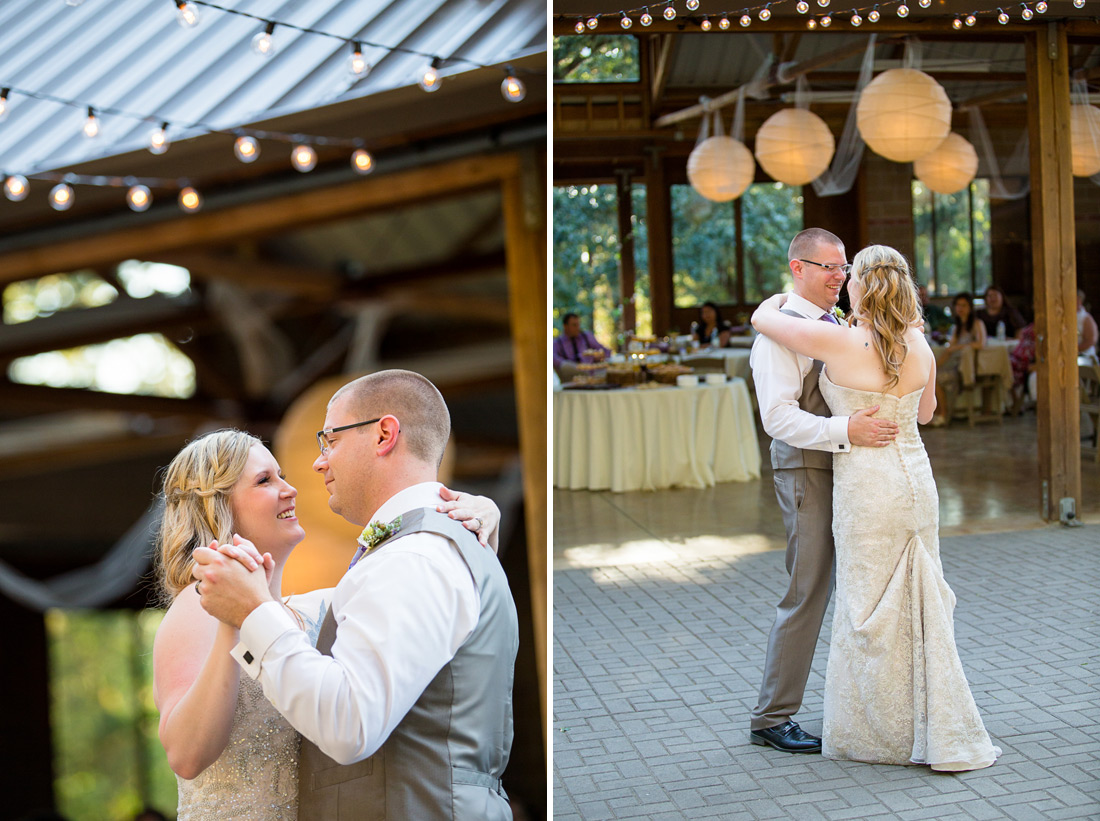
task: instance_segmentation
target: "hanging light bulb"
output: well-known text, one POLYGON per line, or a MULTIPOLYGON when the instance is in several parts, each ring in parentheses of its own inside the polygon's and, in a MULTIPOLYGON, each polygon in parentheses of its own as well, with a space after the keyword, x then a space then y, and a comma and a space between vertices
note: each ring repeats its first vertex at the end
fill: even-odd
POLYGON ((1022 18, 1026 21, 1030 21, 1033 17, 1035 13, 1025 4, 1027 3, 1022 3, 1022 10, 1021 14, 1022 18))
POLYGON ((762 21, 766 21, 770 19, 771 15, 769 4, 766 4, 764 8, 760 10, 758 14, 758 18, 762 21))
POLYGON ((514 75, 514 70, 511 66, 507 66, 507 75, 501 85, 501 91, 502 95, 506 101, 518 103, 525 98, 527 90, 524 82, 514 75))
POLYGON ((100 124, 93 108, 89 106, 87 110, 87 117, 82 129, 85 137, 90 138, 95 138, 100 132, 100 124))
POLYGON ((351 159, 351 164, 356 173, 362 175, 366 175, 370 173, 374 170, 374 164, 373 159, 370 153, 364 149, 360 148, 353 152, 351 159))
POLYGON ((752 21, 750 16, 748 14, 744 14, 740 17, 739 22, 742 27, 749 27, 752 21))
POLYGON ((251 42, 251 47, 254 52, 262 56, 268 57, 275 53, 275 45, 273 39, 273 34, 276 24, 272 21, 267 23, 264 31, 254 36, 251 42))
POLYGON ((27 180, 24 176, 16 174, 6 177, 4 184, 4 193, 7 199, 14 202, 18 202, 24 200, 27 196, 29 192, 29 185, 27 180))
POLYGON ((1073 4, 1075 8, 1080 9, 1084 7, 1086 0, 1073 0, 1073 4))
POLYGON ((807 27, 810 31, 816 29, 817 25, 817 21, 813 18, 809 18, 807 21, 807 27))
POLYGON ((718 25, 720 29, 724 31, 729 29, 731 24, 729 19, 727 16, 723 16, 719 21, 718 25))
POLYGON ((931 4, 931 0, 917 0, 920 7, 925 9, 929 8, 931 4))
POLYGON ((239 161, 246 163, 250 163, 256 160, 260 153, 260 148, 256 138, 249 136, 241 136, 234 142, 234 152, 239 161))
POLYGON ((645 26, 650 25, 653 21, 653 16, 649 12, 649 7, 647 6, 643 12, 642 10, 642 16, 638 18, 638 22, 645 26))
POLYGON ((197 26, 199 22, 199 16, 197 7, 194 3, 183 0, 175 0, 177 8, 177 21, 181 27, 188 28, 192 28, 197 26))
POLYGON ((997 21, 1002 25, 1007 25, 1010 19, 1008 14, 1003 11, 1003 9, 998 8, 998 14, 997 21))
POLYGON ((878 22, 880 18, 880 13, 876 4, 868 15, 868 20, 873 23, 878 22))
POLYGON ((693 11, 698 10, 700 4, 699 0, 687 0, 686 5, 687 9, 693 11))
POLYGON ((709 32, 712 28, 712 24, 706 16, 700 24, 701 29, 705 32, 709 32))
POLYGON ((809 6, 806 0, 799 0, 796 6, 796 10, 801 14, 807 13, 809 9, 809 6))
POLYGON ((826 14, 819 21, 821 26, 827 28, 831 26, 832 20, 831 15, 826 14))
POLYGON ((863 25, 863 18, 859 16, 859 12, 852 8, 852 18, 851 22, 853 27, 858 28, 863 25))
POLYGON ((587 19, 587 28, 591 30, 595 30, 599 24, 599 20, 597 16, 593 16, 587 19))
POLYGON ((830 3, 830 0, 817 0, 818 5, 823 8, 828 7, 830 3))
POLYGON ((72 205, 74 196, 72 187, 65 183, 59 183, 52 188, 49 195, 49 204, 54 210, 61 211, 68 210, 72 205))
POLYGON ((0 121, 3 121, 7 116, 10 110, 9 97, 11 88, 4 88, 0 89, 0 121))
POLYGON ((184 212, 193 213, 199 211, 203 203, 202 197, 194 187, 187 186, 180 190, 178 197, 178 205, 184 212))
POLYGON ((293 147, 291 159, 293 167, 300 172, 305 173, 310 171, 317 165, 317 155, 315 150, 309 144, 300 144, 293 147))
POLYGON ((961 18, 956 16, 952 21, 951 25, 953 29, 958 30, 962 28, 963 24, 961 18))
POLYGON ((670 21, 674 20, 676 16, 676 12, 674 7, 671 1, 666 7, 663 12, 663 16, 666 20, 670 21))
POLYGON ((1039 0, 1035 6, 1035 11, 1040 14, 1045 13, 1048 9, 1048 5, 1046 0, 1039 0))
POLYGON ((909 7, 904 3, 903 3, 898 6, 897 11, 897 17, 904 18, 908 16, 910 11, 909 7))
POLYGON ((170 145, 170 141, 166 133, 169 123, 163 122, 159 128, 155 129, 150 133, 148 149, 153 155, 160 155, 165 153, 168 149, 170 145))
POLYGON ((627 30, 632 27, 633 22, 631 18, 623 12, 620 22, 621 27, 625 30, 627 30))
POLYGON ((439 89, 441 85, 441 79, 439 75, 439 69, 441 66, 441 59, 437 57, 431 61, 429 66, 423 70, 419 82, 420 87, 427 92, 433 92, 439 89))
POLYGON ((579 35, 586 33, 586 28, 584 20, 578 20, 574 27, 575 33, 579 35))
POLYGON ((362 48, 360 42, 352 42, 352 53, 348 60, 348 68, 352 75, 358 78, 364 77, 371 71, 371 66, 365 59, 362 53, 362 48))
POLYGON ((972 27, 976 24, 977 18, 975 14, 971 13, 965 18, 965 23, 968 27, 972 27))
POLYGON ((128 189, 126 197, 127 203, 130 209, 136 212, 144 212, 150 207, 152 200, 150 189, 146 186, 142 184, 137 184, 132 186, 128 189))

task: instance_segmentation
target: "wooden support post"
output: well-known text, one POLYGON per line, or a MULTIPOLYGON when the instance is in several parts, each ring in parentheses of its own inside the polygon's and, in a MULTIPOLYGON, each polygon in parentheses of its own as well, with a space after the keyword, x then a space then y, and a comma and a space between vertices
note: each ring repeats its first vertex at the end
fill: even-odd
POLYGON ((648 249, 653 332, 657 337, 669 333, 672 322, 673 296, 672 291, 673 266, 671 200, 670 190, 666 182, 663 165, 658 149, 654 148, 648 150, 645 161, 648 249))
POLYGON ((514 371, 523 474, 528 562, 531 590, 531 604, 541 704, 544 752, 547 745, 547 678, 546 674, 547 634, 547 504, 548 482, 547 451, 547 383, 549 371, 547 344, 548 313, 547 309, 545 156, 531 151, 524 154, 517 174, 502 181, 502 193, 506 238, 506 252, 514 357, 514 371))
POLYGON ((1033 251, 1035 319, 1038 366, 1038 443, 1040 516, 1046 520, 1059 520, 1060 499, 1080 500, 1081 481, 1078 376, 1076 361, 1076 282, 1073 183, 1071 172, 1070 126, 1069 52, 1064 24, 1052 22, 1027 36, 1028 117, 1031 185, 1031 234, 1033 251))
POLYGON ((622 306, 622 330, 637 330, 637 322, 635 298, 635 283, 636 275, 634 253, 635 248, 632 219, 632 188, 631 171, 618 169, 617 174, 619 178, 617 200, 618 228, 620 240, 620 302, 622 306))

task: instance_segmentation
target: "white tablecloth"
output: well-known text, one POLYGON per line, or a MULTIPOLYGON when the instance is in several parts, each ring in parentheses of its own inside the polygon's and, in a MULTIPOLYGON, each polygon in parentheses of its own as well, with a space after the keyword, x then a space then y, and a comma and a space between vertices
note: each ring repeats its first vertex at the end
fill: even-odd
POLYGON ((736 379, 723 385, 703 385, 689 388, 625 389, 602 391, 562 390, 553 394, 554 452, 554 486, 559 488, 624 491, 682 487, 701 488, 728 481, 747 481, 760 476, 760 456, 751 400, 744 380, 736 379))
POLYGON ((725 348, 721 349, 703 349, 697 352, 677 357, 681 364, 691 366, 700 360, 715 359, 721 359, 727 376, 746 379, 751 390, 751 370, 749 362, 751 351, 745 348, 725 348))

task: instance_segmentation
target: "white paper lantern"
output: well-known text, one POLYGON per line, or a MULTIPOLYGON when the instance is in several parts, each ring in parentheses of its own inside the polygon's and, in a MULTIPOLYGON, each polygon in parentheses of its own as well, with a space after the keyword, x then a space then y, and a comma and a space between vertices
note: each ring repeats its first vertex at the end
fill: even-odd
POLYGON ((1100 109, 1095 106, 1083 104, 1071 105, 1071 150, 1072 172, 1074 176, 1088 177, 1100 172, 1100 109))
POLYGON ((914 161, 914 175, 931 190, 941 194, 952 194, 964 188, 972 181, 978 169, 978 157, 972 144, 958 134, 952 131, 938 148, 914 161))
POLYGON ((695 190, 704 197, 715 202, 731 201, 743 194, 755 176, 755 165, 752 154, 742 142, 727 136, 714 136, 705 140, 695 147, 688 158, 687 169, 688 179, 695 190))
POLYGON ((755 156, 764 171, 775 180, 791 185, 804 185, 819 177, 828 167, 835 151, 835 140, 825 122, 817 115, 807 110, 792 108, 778 111, 766 120, 758 130, 755 142, 755 156))
POLYGON ((930 76, 918 70, 901 68, 884 71, 864 88, 857 106, 857 125, 864 142, 877 154, 897 162, 910 162, 932 151, 942 143, 950 131, 951 119, 951 104, 945 91, 939 83, 930 76))

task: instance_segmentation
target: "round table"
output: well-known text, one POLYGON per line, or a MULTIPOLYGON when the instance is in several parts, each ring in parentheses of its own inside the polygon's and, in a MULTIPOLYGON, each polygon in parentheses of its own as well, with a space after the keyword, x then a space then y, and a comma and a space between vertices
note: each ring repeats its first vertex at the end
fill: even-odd
POLYGON ((751 400, 744 379, 735 379, 723 384, 692 387, 625 388, 614 390, 560 390, 553 394, 554 452, 554 484, 555 488, 624 491, 678 487, 701 488, 728 481, 746 481, 760 477, 760 454, 751 400))

